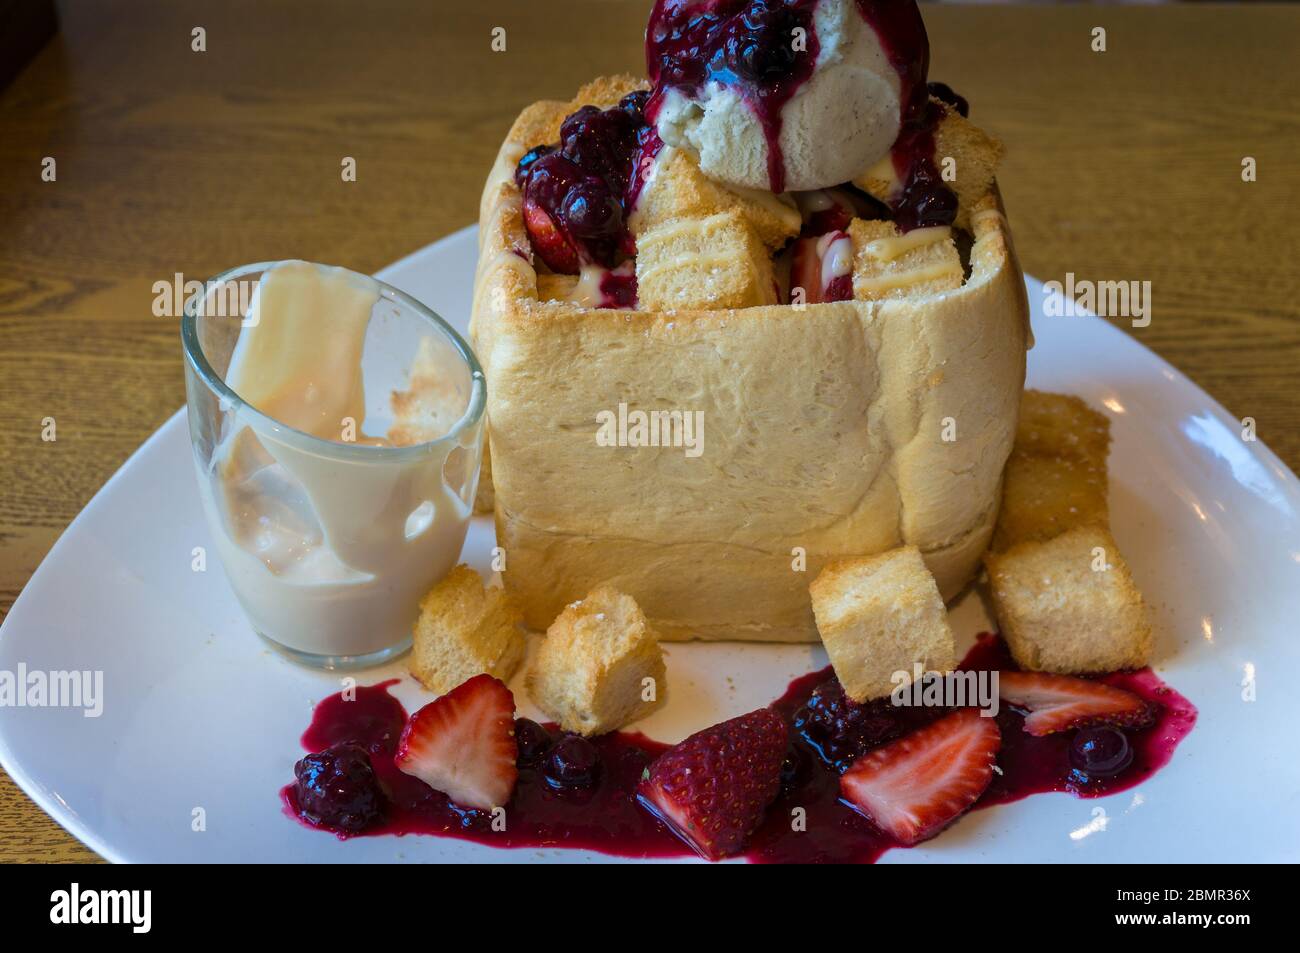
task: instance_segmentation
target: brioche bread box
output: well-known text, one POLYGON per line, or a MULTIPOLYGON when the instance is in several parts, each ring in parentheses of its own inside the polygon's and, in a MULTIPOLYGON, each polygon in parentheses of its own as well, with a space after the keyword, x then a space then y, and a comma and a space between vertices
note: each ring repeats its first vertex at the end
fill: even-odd
POLYGON ((634 597, 662 639, 818 641, 807 586, 829 560, 884 552, 905 545, 918 547, 945 600, 960 592, 978 568, 997 517, 1003 471, 1015 434, 1029 335, 1025 289, 995 184, 963 210, 972 232, 965 273, 942 290, 907 296, 801 305, 763 304, 724 309, 613 309, 551 299, 546 287, 555 279, 532 254, 513 169, 528 148, 554 140, 564 117, 580 104, 608 105, 626 90, 618 81, 597 81, 570 103, 542 101, 525 108, 503 143, 483 193, 471 336, 487 375, 490 448, 483 478, 505 560, 504 580, 532 628, 545 629, 566 605, 604 583, 634 597), (669 424, 655 446, 633 433, 638 412, 669 424))

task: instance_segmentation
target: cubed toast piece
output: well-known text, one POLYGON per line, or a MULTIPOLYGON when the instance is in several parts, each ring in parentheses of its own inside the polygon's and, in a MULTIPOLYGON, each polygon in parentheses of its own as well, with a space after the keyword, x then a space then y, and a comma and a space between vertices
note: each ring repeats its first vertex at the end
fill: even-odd
POLYGON ((915 229, 903 235, 892 222, 854 219, 848 228, 854 251, 853 272, 853 293, 857 300, 881 300, 891 298, 929 297, 942 292, 960 288, 964 279, 963 267, 949 227, 943 226, 915 229))
POLYGON ((772 265, 766 248, 740 209, 733 209, 700 219, 676 219, 652 228, 638 236, 636 266, 637 287, 640 309, 654 311, 742 308, 775 303, 776 296, 772 265))
POLYGON ((1026 541, 1003 553, 988 553, 985 558, 994 605, 1002 633, 1017 663, 1024 669, 1065 674, 1091 674, 1143 667, 1148 662, 1152 645, 1152 633, 1144 602, 1110 532, 1103 526, 1080 526, 1045 542, 1026 541))
POLYGON ((734 208, 739 209, 768 249, 777 249, 799 234, 802 223, 800 212, 791 197, 745 189, 734 189, 713 181, 701 172, 694 157, 684 151, 665 145, 656 158, 649 178, 643 186, 629 224, 637 237, 650 230, 676 219, 703 219, 734 208))
POLYGON ((464 564, 457 566, 422 599, 414 633, 414 646, 410 664, 411 674, 432 692, 444 694, 475 675, 487 673, 507 683, 513 676, 524 656, 526 641, 520 627, 522 616, 512 597, 502 588, 485 588, 479 574, 464 564))
POLYGON ((1109 524, 1107 462, 1110 439, 1108 419, 1074 396, 1028 390, 1023 394, 1015 443, 1005 471, 1002 501, 992 546, 993 551, 1002 551, 1027 540, 1046 540, 1075 527, 1093 525, 1105 527, 1109 524))
POLYGON ((841 684, 849 696, 859 702, 887 696, 901 684, 893 678, 897 672, 906 672, 910 683, 914 663, 921 663, 924 671, 950 671, 955 665, 955 646, 944 603, 917 547, 907 546, 874 556, 838 560, 827 564, 809 587, 817 628, 841 684))
MULTIPOLYGON (((945 183, 957 194, 959 210, 955 225, 965 230, 970 231, 970 214, 976 202, 988 194, 992 187, 997 166, 1005 151, 1002 143, 945 104, 939 104, 945 113, 935 129, 935 165, 942 175, 944 171, 944 159, 951 158, 954 162, 952 180, 945 183)), ((902 185, 896 174, 891 155, 887 156, 853 180, 854 184, 886 204, 902 185)))
POLYGON ((665 662, 657 638, 634 599, 610 587, 604 585, 592 591, 585 599, 567 606, 549 628, 536 653, 525 682, 531 700, 564 729, 591 736, 607 733, 644 717, 664 703, 667 691, 665 662))

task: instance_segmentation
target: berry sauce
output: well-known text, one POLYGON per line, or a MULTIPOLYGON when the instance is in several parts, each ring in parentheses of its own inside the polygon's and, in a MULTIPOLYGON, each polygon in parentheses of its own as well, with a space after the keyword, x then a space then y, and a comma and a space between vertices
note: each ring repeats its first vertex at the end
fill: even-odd
POLYGON ((813 74, 819 50, 812 14, 818 0, 714 0, 704 3, 693 0, 656 0, 646 31, 647 74, 655 88, 645 112, 652 122, 667 91, 673 88, 693 98, 711 81, 734 88, 749 106, 763 130, 768 147, 768 175, 771 192, 784 192, 785 162, 779 145, 783 107, 813 74), (794 29, 802 29, 807 40, 802 49, 794 49, 794 29))
POLYGON ((514 179, 523 192, 525 222, 535 251, 555 273, 577 274, 583 264, 598 264, 611 270, 636 251, 627 222, 654 157, 663 146, 656 132, 645 120, 644 109, 648 93, 639 90, 624 97, 617 106, 604 110, 586 104, 564 119, 558 144, 543 144, 530 149, 517 163, 514 179))
MULTIPOLYGON (((360 832, 308 821, 294 783, 280 791, 285 813, 303 823, 332 831, 341 838, 384 834, 449 836, 498 847, 584 849, 633 858, 694 856, 693 852, 636 803, 635 790, 644 770, 669 747, 637 733, 619 732, 576 744, 551 725, 518 724, 517 734, 529 736, 529 756, 521 758, 518 783, 506 812, 506 830, 494 831, 489 813, 455 807, 445 796, 395 768, 392 755, 406 717, 404 707, 388 693, 394 680, 356 689, 352 702, 334 694, 318 704, 301 744, 311 753, 351 743, 367 750, 385 799, 383 818, 360 832), (556 772, 595 780, 575 786, 555 783, 556 772), (590 770, 591 747, 597 756, 596 769, 590 770)), ((773 706, 792 726, 790 751, 782 773, 782 789, 753 836, 746 857, 753 862, 872 862, 889 849, 905 849, 839 800, 839 770, 859 752, 883 744, 943 715, 943 710, 846 703, 829 667, 796 679, 773 706), (805 811, 805 830, 794 833, 790 821, 795 807, 805 811), (835 743, 828 743, 825 730, 835 732, 835 743)), ((1023 731, 1023 716, 1005 705, 997 717, 1003 740, 992 782, 973 810, 1013 801, 1038 793, 1061 791, 1088 798, 1111 794, 1139 785, 1166 764, 1196 722, 1196 708, 1148 669, 1105 676, 1101 681, 1133 692, 1159 706, 1159 716, 1149 728, 1126 731, 1132 761, 1109 777, 1089 778, 1071 764, 1072 731, 1036 738, 1023 731)), ((962 662, 962 670, 1014 670, 1002 639, 984 634, 962 662)))
POLYGON ((914 2, 893 0, 857 0, 859 9, 867 23, 873 27, 887 56, 899 75, 901 111, 899 135, 891 151, 892 164, 901 187, 889 202, 896 223, 902 233, 921 227, 953 224, 958 208, 956 197, 944 183, 935 165, 935 145, 934 130, 943 117, 945 109, 930 100, 932 95, 949 102, 964 115, 968 110, 965 101, 944 84, 927 84, 929 57, 928 37, 918 8, 914 2))

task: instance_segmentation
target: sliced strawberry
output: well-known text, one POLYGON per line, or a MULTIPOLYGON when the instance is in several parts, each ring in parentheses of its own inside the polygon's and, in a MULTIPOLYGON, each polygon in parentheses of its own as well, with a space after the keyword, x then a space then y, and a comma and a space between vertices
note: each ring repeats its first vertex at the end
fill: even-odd
POLYGON ((848 233, 841 231, 829 231, 820 235, 796 239, 792 251, 790 279, 793 299, 793 288, 804 288, 804 303, 811 304, 852 299, 852 246, 848 233))
POLYGON ((1132 693, 1092 680, 1048 673, 1003 671, 999 673, 999 696, 1006 703, 1030 712, 1024 720, 1024 729, 1031 735, 1040 736, 1067 729, 1103 725, 1126 728, 1144 727, 1154 722, 1158 706, 1132 693))
POLYGON ((523 206, 523 218, 534 250, 553 272, 564 274, 577 274, 579 270, 579 258, 575 247, 543 207, 531 199, 525 198, 523 206))
POLYGON ((803 288, 802 304, 822 303, 822 295, 821 258, 817 251, 818 237, 797 238, 793 244, 790 279, 791 293, 791 303, 795 303, 795 289, 803 288))
POLYGON ((638 788, 638 801, 704 858, 712 860, 742 851, 770 803, 779 792, 781 767, 787 751, 787 730, 784 720, 773 709, 765 708, 707 728, 665 752, 648 768, 638 788))
POLYGON ((415 712, 403 729, 394 758, 397 768, 442 792, 463 808, 489 809, 507 804, 517 780, 517 746, 514 734, 514 699, 506 685, 492 676, 481 673, 415 712))
POLYGON ((858 759, 840 778, 841 794, 852 806, 902 843, 911 845, 934 836, 977 801, 990 782, 995 757, 1001 746, 1001 735, 994 719, 982 717, 976 709, 960 710, 858 759))

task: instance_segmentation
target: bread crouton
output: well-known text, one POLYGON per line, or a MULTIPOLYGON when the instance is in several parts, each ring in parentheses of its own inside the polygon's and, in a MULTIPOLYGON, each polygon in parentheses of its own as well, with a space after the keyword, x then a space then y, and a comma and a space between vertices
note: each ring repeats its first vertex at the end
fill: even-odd
POLYGON ((585 599, 567 606, 549 628, 536 653, 526 679, 526 688, 533 702, 566 730, 592 736, 610 732, 645 717, 664 703, 667 694, 666 669, 658 640, 633 598, 610 587, 604 585, 592 591, 585 599))
POLYGON ((1107 459, 1110 440, 1108 419, 1074 396, 1028 390, 1023 394, 1016 438, 1005 471, 1002 501, 991 549, 1000 552, 1027 540, 1048 540, 1072 528, 1089 525, 1104 526, 1109 525, 1107 459))
POLYGON ((921 663, 924 671, 950 671, 955 665, 955 646, 944 603, 917 547, 907 546, 874 556, 836 560, 825 566, 810 587, 817 628, 835 671, 848 696, 859 702, 887 696, 896 688, 911 681, 914 663, 921 663), (907 672, 906 682, 894 679, 897 672, 907 672))
POLYGON ((1080 526, 1045 542, 1026 541, 1003 553, 988 553, 985 558, 995 610, 1003 635, 1017 663, 1025 669, 1065 674, 1088 674, 1143 667, 1148 661, 1152 646, 1152 633, 1145 604, 1109 531, 1103 526, 1080 526))
POLYGON ((514 675, 524 656, 526 641, 520 626, 523 617, 510 595, 500 588, 485 588, 479 574, 464 564, 456 567, 423 598, 414 632, 414 646, 410 664, 411 674, 432 692, 444 694, 475 675, 486 673, 506 682, 514 675))
POLYGON ((770 258, 757 233, 738 208, 700 219, 677 219, 652 228, 638 237, 636 271, 639 306, 645 310, 660 311, 739 308, 776 303, 776 290, 770 258))
POLYGON ((860 300, 880 300, 888 298, 925 297, 961 287, 964 280, 963 266, 949 227, 943 226, 915 229, 903 235, 892 222, 854 219, 848 228, 854 251, 853 272, 853 297, 860 300))
POLYGON ((789 196, 725 186, 705 176, 690 153, 665 145, 655 159, 650 176, 643 186, 629 224, 636 236, 676 219, 703 219, 734 208, 739 209, 768 249, 777 249, 799 234, 803 222, 798 208, 789 196))

